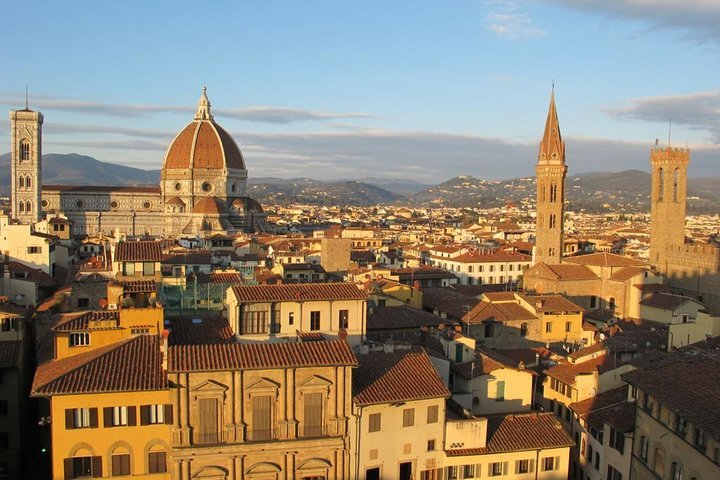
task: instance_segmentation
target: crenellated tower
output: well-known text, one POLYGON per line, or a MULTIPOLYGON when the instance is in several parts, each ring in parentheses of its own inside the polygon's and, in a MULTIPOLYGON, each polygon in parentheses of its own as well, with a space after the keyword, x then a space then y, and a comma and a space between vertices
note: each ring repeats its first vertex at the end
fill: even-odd
POLYGON ((564 189, 567 167, 565 163, 565 144, 561 137, 553 90, 551 97, 544 134, 540 144, 536 168, 537 190, 537 206, 535 251, 534 255, 535 263, 540 262, 551 264, 560 264, 562 257, 563 243, 564 189))
POLYGON ((652 173, 650 243, 650 263, 663 273, 667 272, 668 255, 673 248, 680 252, 684 250, 684 238, 687 189, 687 169, 690 159, 689 149, 673 148, 668 146, 667 148, 654 148, 650 154, 650 160, 652 173))
POLYGON ((42 160, 42 133, 43 115, 39 112, 31 111, 27 106, 23 110, 12 110, 9 115, 11 124, 11 174, 12 184, 11 189, 12 217, 25 223, 37 223, 41 218, 41 182, 42 160))

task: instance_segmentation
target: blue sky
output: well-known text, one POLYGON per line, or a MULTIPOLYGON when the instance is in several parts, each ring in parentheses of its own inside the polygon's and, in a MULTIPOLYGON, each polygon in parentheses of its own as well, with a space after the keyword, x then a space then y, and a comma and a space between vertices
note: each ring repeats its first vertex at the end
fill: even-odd
MULTIPOLYGON (((435 183, 462 173, 492 179, 532 174, 553 79, 570 173, 648 168, 648 151, 656 137, 667 143, 669 116, 673 118, 672 143, 693 148, 691 176, 720 176, 720 88, 717 83, 720 48, 720 3, 716 0, 514 0, 433 2, 333 1, 180 2, 12 2, 4 7, 0 24, 5 38, 0 47, 0 109, 23 108, 25 84, 29 85, 31 107, 45 113, 44 153, 82 153, 104 160, 142 168, 160 168, 169 141, 191 119, 202 85, 207 85, 216 120, 234 135, 245 155, 250 176, 336 178, 395 177, 435 183)), ((0 117, 0 152, 9 151, 8 121, 0 117)))

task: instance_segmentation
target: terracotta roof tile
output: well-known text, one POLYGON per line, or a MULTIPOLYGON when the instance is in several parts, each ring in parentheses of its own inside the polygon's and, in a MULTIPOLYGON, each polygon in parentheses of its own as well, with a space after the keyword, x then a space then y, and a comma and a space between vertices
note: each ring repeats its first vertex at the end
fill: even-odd
POLYGON ((647 265, 645 261, 606 252, 597 253, 564 258, 565 261, 580 265, 589 265, 607 267, 621 267, 647 265))
POLYGON ((546 370, 546 375, 557 379, 568 385, 575 385, 577 375, 590 374, 597 368, 600 373, 617 368, 621 363, 612 355, 604 354, 592 359, 578 363, 561 363, 546 370))
POLYGON ((544 265, 560 280, 594 280, 599 278, 594 272, 584 265, 574 265, 565 264, 561 265, 544 265))
POLYGON ((431 313, 404 305, 399 306, 374 307, 368 316, 367 323, 367 331, 374 330, 399 329, 418 329, 424 326, 431 326, 436 327, 441 324, 450 325, 454 325, 458 323, 448 319, 444 319, 431 313))
POLYGON ((570 403, 569 408, 579 415, 597 429, 602 429, 604 423, 607 423, 616 429, 625 432, 633 431, 634 425, 634 421, 635 407, 634 403, 628 402, 628 387, 626 385, 601 393, 580 402, 570 403))
POLYGON ((565 312, 583 312, 584 309, 571 301, 560 295, 532 295, 518 294, 525 298, 536 310, 544 313, 565 312))
POLYGON ((624 282, 647 270, 646 268, 635 266, 628 267, 622 268, 617 271, 610 276, 609 280, 619 281, 624 282))
POLYGON ((154 241, 124 241, 118 243, 115 252, 115 261, 120 262, 142 262, 146 261, 151 262, 160 262, 163 256, 161 243, 154 241))
MULTIPOLYGON (((536 320, 537 318, 533 313, 516 303, 497 303, 481 302, 472 309, 469 313, 469 324, 478 324, 486 322, 501 322, 517 320, 536 320)), ((467 321, 468 315, 466 315, 462 318, 467 321)))
POLYGON ((238 272, 217 272, 209 273, 198 272, 193 274, 195 275, 199 284, 228 285, 235 285, 244 283, 243 275, 238 272))
POLYGON ((483 448, 446 450, 446 455, 451 456, 461 456, 544 449, 569 447, 575 444, 550 411, 541 413, 534 413, 488 416, 487 445, 483 448))
POLYGON ((321 366, 344 365, 355 366, 358 361, 347 343, 342 340, 302 343, 218 344, 194 345, 181 345, 169 347, 168 370, 175 372, 237 370, 235 369, 258 369, 321 366))
POLYGON ((366 300, 366 296, 354 283, 325 283, 323 284, 315 284, 247 285, 233 286, 232 290, 238 301, 246 303, 251 302, 305 301, 324 300, 366 300))
POLYGON ((157 291, 157 286, 154 280, 133 280, 131 281, 122 281, 118 282, 123 288, 123 293, 148 293, 157 291))
POLYGON ((693 299, 684 296, 658 292, 650 295, 641 301, 640 304, 646 306, 667 310, 674 310, 678 308, 682 305, 690 301, 694 301, 693 299))
POLYGON ((477 305, 480 301, 476 298, 467 296, 450 289, 441 287, 423 288, 423 308, 434 311, 444 312, 450 317, 460 319, 467 314, 467 305, 471 309, 477 305))
POLYGON ((488 292, 483 294, 484 298, 485 297, 491 302, 515 301, 516 300, 514 292, 503 291, 501 292, 488 292))
MULTIPOLYGON (((115 321, 115 326, 110 328, 119 328, 119 311, 87 311, 79 314, 75 313, 67 314, 63 314, 52 330, 56 332, 75 332, 86 331, 92 328, 91 322, 106 321, 115 321)), ((108 326, 104 326, 103 329, 108 328, 108 326)))
POLYGON ((10 278, 24 280, 36 283, 39 287, 50 287, 55 286, 55 281, 51 276, 39 269, 36 269, 16 261, 9 261, 3 265, 11 272, 26 272, 26 278, 22 279, 14 276, 10 278))
POLYGON ((167 378, 162 369, 162 358, 158 336, 141 335, 136 337, 59 360, 53 360, 38 367, 33 384, 32 396, 48 396, 60 394, 95 393, 129 391, 163 390, 167 388, 167 378))
POLYGON ((675 413, 683 417, 690 423, 698 427, 715 440, 720 440, 720 418, 717 414, 717 399, 720 395, 720 336, 704 341, 698 342, 670 353, 656 354, 652 362, 645 362, 639 365, 637 369, 621 375, 625 381, 653 397, 657 401, 675 413))
POLYGON ((359 405, 367 405, 435 398, 446 398, 450 396, 449 392, 435 370, 426 352, 422 349, 397 350, 391 353, 377 352, 358 356, 359 367, 353 374, 353 397, 355 403, 359 405))
POLYGON ((178 317, 167 317, 167 327, 170 332, 169 341, 170 345, 194 345, 224 343, 230 343, 234 341, 234 335, 227 321, 219 315, 208 316, 206 315, 196 315, 198 316, 178 317))

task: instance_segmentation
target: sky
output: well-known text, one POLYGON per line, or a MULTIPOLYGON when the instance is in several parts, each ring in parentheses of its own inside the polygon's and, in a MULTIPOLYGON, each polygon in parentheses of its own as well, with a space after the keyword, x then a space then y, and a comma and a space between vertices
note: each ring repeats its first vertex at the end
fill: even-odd
MULTIPOLYGON (((27 85, 30 108, 44 113, 44 153, 81 153, 101 160, 146 169, 159 169, 171 140, 192 119, 203 85, 207 90, 215 120, 234 136, 244 154, 250 177, 308 177, 320 179, 400 178, 433 185, 460 174, 495 180, 533 174, 553 83, 570 173, 649 169, 649 151, 655 143, 691 148, 690 177, 720 176, 720 0, 595 0, 357 1, 179 1, 24 1, 5 4, 0 19, 0 110, 24 108, 27 85)), ((0 116, 0 154, 9 151, 9 121, 0 116)))

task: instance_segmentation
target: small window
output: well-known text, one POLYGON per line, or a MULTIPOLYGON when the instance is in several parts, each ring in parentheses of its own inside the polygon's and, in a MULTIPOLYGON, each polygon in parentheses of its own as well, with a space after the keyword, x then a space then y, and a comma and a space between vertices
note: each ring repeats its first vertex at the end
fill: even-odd
POLYGON ((414 415, 415 411, 414 408, 403 409, 403 427, 410 427, 414 426, 414 415))
POLYGON ((504 401, 505 385, 505 381, 496 381, 496 401, 504 401))
POLYGON ((42 247, 38 246, 28 246, 27 249, 28 254, 38 254, 42 253, 42 247))
POLYGON ((521 324, 520 333, 521 337, 526 337, 528 332, 528 323, 523 323, 521 324))
POLYGON ((90 477, 93 475, 92 463, 92 457, 87 456, 85 457, 75 457, 71 459, 71 464, 70 468, 72 476, 71 478, 75 478, 90 477))
POLYGON ((545 325, 545 332, 548 333, 552 333, 552 322, 547 322, 545 325))
POLYGON ((555 457, 547 457, 543 459, 543 471, 550 471, 554 470, 559 467, 559 460, 557 463, 555 457))
POLYGON ((343 329, 347 329, 348 328, 349 316, 349 310, 345 309, 341 309, 343 310, 339 310, 339 328, 343 329))
POLYGON ((435 439, 429 439, 427 443, 427 451, 435 451, 436 447, 436 443, 435 439))
POLYGON ((77 299, 77 307, 80 308, 88 308, 90 303, 90 299, 86 297, 81 297, 77 299))
POLYGON ((166 452, 162 451, 152 451, 148 453, 148 473, 167 473, 166 456, 166 452))
POLYGON ((369 415, 369 427, 368 431, 371 433, 373 432, 377 432, 381 430, 381 414, 379 413, 374 413, 369 415))
POLYGON ((310 330, 312 331, 316 331, 320 330, 320 311, 311 311, 310 314, 310 330))
POLYGON ((130 276, 136 275, 135 274, 135 263, 133 262, 124 262, 123 265, 123 275, 130 276))
POLYGON ((516 474, 520 474, 529 473, 530 471, 530 460, 526 459, 522 460, 518 460, 516 464, 516 474))
POLYGON ((288 317, 288 324, 292 326, 293 324, 294 326, 294 319, 295 317, 294 312, 289 312, 288 317))
POLYGON ((82 346, 86 346, 90 345, 90 337, 88 332, 75 332, 69 334, 69 346, 71 347, 82 346))
POLYGON ((571 332, 572 326, 572 322, 566 322, 565 325, 565 331, 566 333, 571 332))
POLYGON ((504 474, 503 471, 503 462, 494 462, 489 464, 489 475, 492 476, 501 476, 504 474))
POLYGON ((439 409, 437 405, 432 405, 427 407, 427 422, 428 424, 437 423, 438 421, 438 417, 439 409))
POLYGON ((30 145, 29 141, 25 140, 22 140, 19 145, 20 149, 20 160, 22 161, 26 161, 30 160, 30 145))
POLYGON ((130 456, 127 452, 122 454, 112 454, 111 459, 112 464, 111 467, 113 476, 130 475, 130 456))
POLYGON ((155 266, 154 262, 143 262, 143 275, 146 276, 153 276, 155 273, 155 266))

